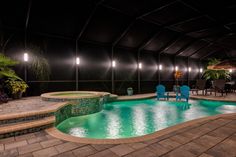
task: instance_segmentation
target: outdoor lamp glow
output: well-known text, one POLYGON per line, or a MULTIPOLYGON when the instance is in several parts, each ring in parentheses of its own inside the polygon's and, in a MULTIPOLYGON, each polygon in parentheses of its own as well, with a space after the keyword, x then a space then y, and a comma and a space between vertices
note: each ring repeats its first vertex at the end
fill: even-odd
POLYGON ((159 68, 159 70, 162 70, 162 65, 160 63, 159 68))
POLYGON ((138 68, 141 69, 142 69, 142 65, 141 61, 138 65, 138 68))
POLYGON ((24 62, 28 62, 28 53, 24 53, 23 60, 24 58, 24 62))
POLYGON ((114 59, 112 62, 112 66, 113 68, 116 67, 116 61, 114 59))
POLYGON ((203 69, 201 67, 199 71, 201 74, 203 71, 203 69))
POLYGON ((178 71, 178 66, 175 66, 175 71, 178 71))
POLYGON ((229 69, 229 71, 231 74, 233 70, 231 69, 229 69))
POLYGON ((80 63, 80 58, 78 57, 76 57, 76 65, 79 65, 80 63))
POLYGON ((192 69, 191 68, 190 66, 188 69, 188 70, 190 73, 192 69))

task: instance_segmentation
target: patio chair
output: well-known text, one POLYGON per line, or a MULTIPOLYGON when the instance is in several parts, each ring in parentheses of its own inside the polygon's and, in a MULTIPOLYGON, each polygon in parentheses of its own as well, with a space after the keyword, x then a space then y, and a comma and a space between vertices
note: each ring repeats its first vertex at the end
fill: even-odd
POLYGON ((176 96, 176 101, 183 99, 182 98, 186 100, 187 103, 189 99, 189 93, 190 89, 189 86, 184 85, 180 87, 180 93, 177 93, 176 96))
POLYGON ((159 99, 162 98, 169 100, 169 94, 167 91, 166 93, 165 86, 161 85, 157 85, 156 88, 156 92, 157 100, 161 100, 159 99))
POLYGON ((198 96, 198 91, 201 90, 202 90, 202 95, 204 95, 205 88, 206 84, 206 80, 198 79, 196 82, 196 84, 194 88, 190 90, 192 91, 192 93, 193 95, 195 91, 198 96))
POLYGON ((214 80, 213 83, 213 88, 215 93, 215 97, 217 92, 221 93, 222 97, 224 93, 227 95, 227 90, 225 88, 226 80, 222 79, 217 79, 219 80, 214 80))
POLYGON ((232 92, 235 92, 236 90, 236 82, 234 82, 234 83, 231 87, 232 92))

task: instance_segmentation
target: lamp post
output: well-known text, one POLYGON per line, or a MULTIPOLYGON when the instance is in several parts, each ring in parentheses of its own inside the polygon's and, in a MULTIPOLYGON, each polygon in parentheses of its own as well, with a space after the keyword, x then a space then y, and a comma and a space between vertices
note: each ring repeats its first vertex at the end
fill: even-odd
POLYGON ((201 80, 201 76, 203 72, 203 68, 200 68, 199 71, 199 77, 201 80))
POLYGON ((111 64, 112 66, 111 73, 112 71, 112 93, 116 92, 115 91, 115 85, 114 81, 115 77, 115 73, 116 61, 114 60, 113 59, 111 64))
POLYGON ((140 80, 141 82, 141 75, 140 77, 141 74, 142 64, 140 61, 138 64, 138 93, 142 92, 141 91, 141 85, 140 80))
POLYGON ((190 76, 192 69, 191 67, 188 67, 188 85, 190 85, 190 81, 191 77, 190 76))
POLYGON ((159 85, 161 82, 161 74, 162 68, 162 64, 159 64, 158 69, 159 70, 158 75, 159 85))
POLYGON ((76 57, 76 91, 78 91, 78 73, 80 61, 80 58, 78 57, 76 57))
POLYGON ((26 83, 27 81, 27 63, 29 58, 28 53, 24 53, 23 57, 24 63, 24 79, 26 83))

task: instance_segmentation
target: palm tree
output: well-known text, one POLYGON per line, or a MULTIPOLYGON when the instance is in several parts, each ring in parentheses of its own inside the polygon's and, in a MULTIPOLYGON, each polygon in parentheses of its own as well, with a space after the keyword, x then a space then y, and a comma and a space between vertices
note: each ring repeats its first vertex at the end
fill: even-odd
POLYGON ((4 77, 17 79, 22 80, 20 77, 18 77, 14 70, 11 69, 11 67, 17 64, 18 64, 18 62, 14 60, 13 60, 10 58, 1 53, 0 54, 0 79, 4 78, 4 77))
MULTIPOLYGON (((223 79, 228 79, 228 81, 231 77, 230 74, 228 70, 218 70, 206 69, 203 74, 203 77, 207 80, 223 79)), ((208 66, 212 66, 217 64, 220 63, 220 60, 213 58, 211 59, 209 59, 208 66)))

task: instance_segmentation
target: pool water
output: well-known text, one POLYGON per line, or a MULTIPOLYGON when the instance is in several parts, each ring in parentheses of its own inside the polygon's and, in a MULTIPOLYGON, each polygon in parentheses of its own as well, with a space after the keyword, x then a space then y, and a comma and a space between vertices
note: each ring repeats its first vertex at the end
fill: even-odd
POLYGON ((66 120, 59 124, 57 127, 60 131, 73 136, 90 138, 103 139, 112 139, 134 137, 149 134, 154 132, 180 123, 199 118, 214 115, 226 113, 236 113, 236 103, 215 101, 199 100, 191 100, 187 103, 188 102, 179 102, 157 101, 154 99, 148 99, 144 100, 126 101, 108 103, 104 105, 104 110, 98 113, 93 114, 84 116, 73 117, 66 120))

